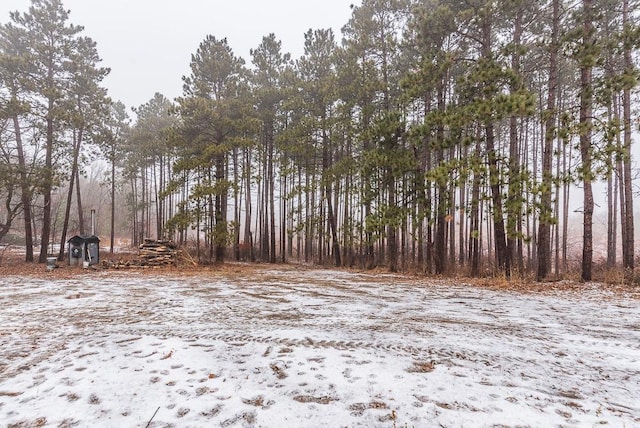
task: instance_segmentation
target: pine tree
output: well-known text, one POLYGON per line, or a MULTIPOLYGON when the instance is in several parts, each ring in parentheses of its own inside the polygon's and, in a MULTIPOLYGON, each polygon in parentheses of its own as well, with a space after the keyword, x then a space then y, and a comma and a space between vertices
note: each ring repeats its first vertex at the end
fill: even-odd
POLYGON ((398 58, 398 51, 400 31, 406 20, 408 8, 408 2, 404 0, 365 0, 361 6, 353 7, 352 16, 349 22, 343 29, 345 36, 345 47, 357 60, 359 68, 358 78, 360 87, 357 104, 360 111, 359 126, 359 137, 362 143, 362 197, 364 204, 364 240, 366 265, 370 268, 376 264, 375 255, 375 241, 377 236, 381 237, 380 246, 386 253, 387 265, 391 271, 397 270, 399 253, 397 232, 398 226, 402 221, 403 211, 397 210, 396 177, 391 166, 376 170, 383 150, 391 148, 392 141, 401 142, 392 136, 397 135, 398 104, 400 72, 398 58), (374 183, 376 178, 373 173, 379 174, 384 173, 384 189, 376 189, 374 183), (395 129, 384 129, 387 124, 395 129))
POLYGON ((224 261, 226 246, 229 240, 229 232, 227 218, 228 197, 230 185, 228 178, 228 158, 238 137, 243 134, 244 122, 250 108, 248 95, 248 89, 244 61, 234 55, 226 39, 219 40, 212 36, 207 36, 192 57, 191 66, 191 75, 184 78, 184 96, 178 99, 177 111, 181 121, 176 130, 177 158, 174 169, 177 173, 186 172, 197 172, 198 184, 190 190, 191 198, 198 201, 196 217, 200 217, 200 204, 206 208, 205 227, 209 250, 209 259, 220 263, 224 261))
MULTIPOLYGON (((622 221, 625 225, 625 234, 623 238, 623 266, 627 279, 633 278, 635 254, 634 250, 635 244, 635 238, 632 171, 632 138, 633 132, 631 122, 632 118, 631 105, 631 92, 633 88, 638 86, 639 80, 638 70, 633 61, 633 49, 638 47, 640 38, 640 32, 637 25, 632 24, 631 13, 632 9, 630 0, 623 0, 623 40, 624 73, 623 96, 623 133, 624 137, 622 182, 623 204, 623 216, 622 221)), ((637 2, 632 2, 635 6, 637 11, 637 2)))
MULTIPOLYGON (((40 153, 33 153, 33 161, 28 160, 29 154, 25 149, 25 135, 29 129, 35 129, 37 124, 37 118, 31 107, 28 96, 32 93, 29 77, 32 73, 30 69, 34 65, 27 59, 27 38, 25 29, 10 23, 0 27, 0 79, 2 83, 4 99, 2 105, 2 117, 8 119, 11 123, 17 161, 16 172, 19 178, 20 202, 22 209, 23 224, 25 237, 25 261, 34 262, 34 236, 32 220, 33 216, 33 208, 32 201, 35 187, 39 186, 39 164, 35 161, 40 153)), ((5 183, 11 183, 12 179, 7 179, 5 183)))
POLYGON ((168 167, 172 160, 172 156, 169 138, 176 119, 171 113, 174 104, 160 93, 156 93, 149 101, 133 109, 137 119, 127 140, 127 158, 125 166, 126 175, 134 188, 131 195, 133 212, 133 222, 137 230, 134 237, 134 243, 139 244, 144 239, 155 235, 156 239, 162 239, 164 234, 164 226, 167 210, 165 194, 170 178, 166 176, 168 167), (155 216, 151 215, 151 209, 152 201, 155 208, 155 216), (140 192, 135 188, 140 181, 140 192), (152 223, 152 216, 156 220, 153 228, 152 223), (139 219, 137 211, 141 211, 139 219))
POLYGON ((556 100, 558 85, 558 64, 560 21, 560 0, 553 0, 552 7, 551 40, 549 46, 549 63, 547 97, 545 116, 545 130, 542 167, 542 190, 540 206, 540 217, 538 234, 537 251, 538 264, 537 277, 539 281, 544 280, 549 275, 551 264, 551 224, 553 223, 551 202, 552 188, 552 166, 553 144, 556 134, 556 100))
MULTIPOLYGON (((262 123, 260 136, 263 156, 263 186, 262 196, 264 205, 261 237, 260 244, 262 258, 272 263, 276 263, 276 243, 275 176, 276 172, 275 145, 278 131, 283 127, 280 118, 282 111, 282 102, 286 94, 283 85, 283 78, 286 68, 290 66, 290 55, 281 53, 281 44, 273 33, 264 37, 259 47, 250 51, 254 68, 252 83, 256 86, 255 93, 257 108, 257 113, 262 123)), ((248 225, 251 219, 246 217, 245 221, 248 225)))
POLYGON ((318 247, 321 260, 324 256, 324 242, 325 236, 322 225, 326 223, 331 240, 330 249, 336 266, 342 266, 341 251, 337 228, 337 214, 334 199, 335 175, 333 174, 334 148, 335 105, 337 98, 337 93, 335 89, 336 75, 335 62, 336 46, 332 30, 309 30, 305 35, 305 50, 303 55, 297 62, 297 68, 301 81, 302 91, 300 95, 300 105, 308 115, 299 124, 305 140, 312 147, 312 151, 317 154, 320 171, 320 183, 322 191, 320 199, 321 206, 320 213, 326 213, 326 218, 320 216, 317 221, 320 226, 318 247))
POLYGON ((79 177, 80 167, 80 155, 85 140, 90 140, 106 117, 109 101, 106 96, 106 90, 100 87, 100 82, 109 74, 109 69, 98 67, 98 63, 101 61, 98 55, 95 42, 88 37, 74 39, 74 49, 71 57, 72 61, 67 65, 70 75, 70 80, 68 90, 68 117, 67 121, 72 129, 71 168, 69 179, 68 192, 60 240, 60 246, 58 260, 63 261, 69 221, 74 185, 79 189, 80 183, 75 177, 79 177))
POLYGON ((110 168, 110 173, 108 182, 110 187, 110 252, 112 255, 114 251, 115 239, 116 197, 116 189, 118 188, 116 172, 123 163, 122 159, 125 153, 126 141, 130 128, 130 119, 126 111, 126 107, 123 103, 118 101, 110 104, 110 108, 109 115, 103 124, 96 132, 95 138, 102 151, 102 155, 109 164, 110 168))
POLYGON ((595 39, 593 0, 582 0, 582 11, 578 18, 581 25, 580 43, 578 48, 577 57, 580 75, 580 106, 579 129, 580 151, 582 163, 581 168, 581 176, 583 184, 583 245, 581 279, 589 282, 592 278, 593 248, 593 223, 594 201, 592 185, 593 177, 592 164, 593 100, 593 68, 596 62, 599 49, 595 39))
MULTIPOLYGON (((83 28, 68 23, 69 13, 63 6, 61 0, 32 0, 29 12, 21 14, 16 12, 11 14, 12 23, 5 27, 8 32, 18 37, 14 46, 21 48, 17 53, 26 67, 19 70, 22 75, 25 87, 36 96, 33 100, 39 100, 38 105, 31 105, 32 111, 39 113, 43 119, 44 149, 44 163, 42 173, 43 217, 39 262, 44 263, 48 254, 52 222, 52 193, 58 178, 57 166, 54 162, 62 148, 57 143, 64 127, 63 122, 66 112, 65 106, 68 101, 68 83, 70 72, 68 65, 74 61, 69 55, 75 51, 74 42, 83 28)), ((22 192, 29 196, 27 188, 22 192)), ((27 230, 27 242, 30 234, 27 230)), ((28 208, 25 214, 30 215, 28 208)))

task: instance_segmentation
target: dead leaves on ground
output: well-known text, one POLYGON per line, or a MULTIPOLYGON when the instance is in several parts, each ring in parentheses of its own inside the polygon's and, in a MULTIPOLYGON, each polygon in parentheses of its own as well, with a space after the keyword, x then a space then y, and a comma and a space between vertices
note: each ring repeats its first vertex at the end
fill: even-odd
POLYGON ((435 370, 436 363, 433 361, 429 361, 431 362, 414 362, 412 367, 406 370, 408 371, 406 372, 413 373, 429 373, 435 370))
POLYGON ((273 363, 269 365, 275 375, 278 379, 284 379, 288 377, 287 373, 285 372, 283 368, 279 367, 276 363, 273 363))
POLYGON ((309 395, 297 395, 293 397, 293 401, 294 400, 301 403, 311 403, 322 404, 326 405, 339 400, 336 398, 328 396, 323 396, 317 397, 309 395))
POLYGON ((380 409, 385 410, 389 408, 386 403, 379 401, 373 401, 368 403, 356 403, 349 406, 349 409, 354 416, 362 416, 366 410, 373 409, 380 409))

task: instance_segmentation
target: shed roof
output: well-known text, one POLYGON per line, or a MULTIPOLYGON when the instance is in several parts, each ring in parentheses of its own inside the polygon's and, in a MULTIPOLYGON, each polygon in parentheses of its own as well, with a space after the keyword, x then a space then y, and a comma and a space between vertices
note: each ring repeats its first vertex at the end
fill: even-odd
POLYGON ((95 235, 75 235, 66 242, 76 245, 78 245, 84 243, 98 243, 100 242, 99 238, 95 235))

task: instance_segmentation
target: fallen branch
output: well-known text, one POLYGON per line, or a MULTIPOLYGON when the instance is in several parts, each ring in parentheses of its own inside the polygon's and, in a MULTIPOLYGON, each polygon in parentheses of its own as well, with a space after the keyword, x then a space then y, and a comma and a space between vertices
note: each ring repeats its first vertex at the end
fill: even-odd
POLYGON ((150 425, 152 421, 153 420, 160 409, 160 407, 158 407, 151 418, 146 425, 145 428, 148 428, 150 425))
POLYGON ((189 252, 185 250, 186 251, 180 251, 180 255, 183 260, 188 262, 192 264, 192 266, 197 266, 198 264, 193 258, 189 252))

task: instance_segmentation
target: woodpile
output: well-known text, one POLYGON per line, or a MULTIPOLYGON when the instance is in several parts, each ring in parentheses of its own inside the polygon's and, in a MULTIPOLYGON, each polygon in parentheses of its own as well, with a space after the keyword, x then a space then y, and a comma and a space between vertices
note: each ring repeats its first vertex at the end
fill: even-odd
POLYGON ((139 245, 139 258, 143 265, 152 267, 159 266, 174 265, 176 264, 177 246, 173 241, 167 240, 159 240, 145 239, 143 244, 139 245))
POLYGON ((139 246, 137 258, 133 259, 117 261, 103 261, 103 267, 113 269, 140 268, 148 268, 178 265, 178 257, 180 253, 176 244, 170 240, 155 240, 147 238, 144 243, 139 246))

